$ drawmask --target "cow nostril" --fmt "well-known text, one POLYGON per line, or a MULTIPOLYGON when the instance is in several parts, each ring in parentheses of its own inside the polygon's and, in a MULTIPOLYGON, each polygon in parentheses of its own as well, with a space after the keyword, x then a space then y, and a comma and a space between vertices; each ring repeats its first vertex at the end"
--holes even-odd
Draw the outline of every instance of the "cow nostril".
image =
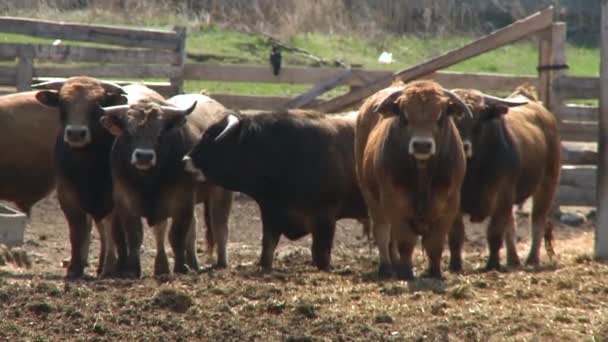
POLYGON ((139 162, 143 162, 147 163, 151 162, 154 158, 154 154, 152 153, 147 152, 143 152, 137 151, 139 152, 135 152, 135 157, 139 162))
POLYGON ((426 154, 431 153, 432 149, 432 143, 427 141, 417 141, 419 142, 414 142, 413 146, 416 153, 426 154))

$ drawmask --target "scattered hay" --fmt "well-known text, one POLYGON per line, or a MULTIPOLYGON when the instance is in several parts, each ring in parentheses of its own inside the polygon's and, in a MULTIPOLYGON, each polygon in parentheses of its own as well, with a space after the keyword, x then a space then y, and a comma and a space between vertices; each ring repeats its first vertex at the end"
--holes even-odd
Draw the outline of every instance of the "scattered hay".
POLYGON ((156 292, 152 299, 152 306, 162 309, 169 310, 176 313, 185 313, 190 307, 194 305, 194 300, 186 293, 180 290, 171 288, 162 288, 156 292))

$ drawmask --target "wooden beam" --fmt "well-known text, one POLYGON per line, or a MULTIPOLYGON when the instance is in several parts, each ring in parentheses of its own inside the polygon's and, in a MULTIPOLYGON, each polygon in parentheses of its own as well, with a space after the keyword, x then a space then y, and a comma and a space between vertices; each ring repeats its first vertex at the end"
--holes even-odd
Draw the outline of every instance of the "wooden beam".
POLYGON ((600 92, 600 81, 598 77, 563 76, 556 79, 553 86, 554 91, 557 96, 562 99, 595 99, 599 98, 600 92))
POLYGON ((595 199, 596 177, 597 169, 593 166, 565 166, 561 168, 560 183, 555 201, 557 205, 578 206, 594 206, 596 203, 595 199))
POLYGON ((438 70, 455 64, 483 53, 516 41, 543 30, 551 26, 553 22, 553 7, 549 7, 526 18, 518 21, 506 27, 481 38, 460 48, 450 51, 428 61, 406 69, 397 72, 392 75, 385 76, 376 80, 371 84, 344 95, 325 102, 317 108, 322 111, 329 112, 339 111, 356 104, 365 98, 386 87, 391 83, 393 79, 398 78, 406 82, 410 81, 438 70))
POLYGON ((91 77, 102 78, 170 78, 175 77, 181 74, 181 70, 178 66, 158 65, 92 65, 90 66, 42 66, 34 68, 34 77, 70 77, 76 75, 86 75, 91 77))
POLYGON ((16 85, 17 81, 17 70, 15 66, 0 66, 0 86, 9 86, 13 87, 16 85))
POLYGON ((8 59, 20 56, 20 51, 31 48, 34 52, 34 58, 53 61, 65 61, 88 62, 106 64, 104 63, 127 64, 176 64, 180 61, 180 57, 175 51, 161 50, 135 49, 115 49, 77 46, 73 45, 58 45, 34 44, 2 43, 0 50, 0 59, 8 59))
POLYGON ((560 136, 562 141, 587 142, 594 142, 597 140, 598 128, 598 124, 590 122, 589 123, 569 122, 559 122, 558 127, 560 136))
POLYGON ((600 37, 601 44, 600 53, 600 113, 599 120, 598 153, 599 157, 598 162, 596 200, 598 207, 598 213, 595 238, 595 256, 604 259, 608 258, 608 0, 602 0, 601 14, 600 37))
MULTIPOLYGON (((183 67, 186 59, 186 41, 187 31, 186 27, 180 26, 175 26, 174 29, 177 35, 179 40, 179 44, 175 50, 178 56, 178 62, 172 64, 177 67, 178 67, 180 71, 183 71, 183 67)), ((180 72, 179 75, 170 78, 170 83, 180 94, 184 92, 184 83, 183 72, 180 72)))
MULTIPOLYGON (((212 94, 209 96, 221 103, 228 108, 244 110, 246 109, 269 110, 276 110, 285 107, 288 102, 293 99, 289 97, 263 96, 235 95, 230 94, 212 94)), ((319 100, 315 100, 311 103, 314 104, 319 100)))
POLYGON ((307 92, 294 98, 285 104, 285 108, 300 108, 304 107, 310 103, 319 96, 324 93, 336 87, 344 84, 348 82, 352 77, 353 74, 351 69, 347 69, 332 78, 329 78, 320 82, 307 92))
POLYGON ((596 122, 598 121, 599 108, 597 107, 577 105, 562 105, 556 107, 552 112, 559 120, 568 121, 596 122))
POLYGON ((26 91, 31 89, 31 84, 33 73, 33 62, 34 52, 33 48, 29 47, 25 48, 24 46, 20 53, 19 60, 17 66, 16 86, 17 90, 21 92, 26 91))
POLYGON ((179 40, 175 32, 145 29, 137 29, 114 26, 78 24, 48 21, 36 19, 29 19, 4 16, 0 18, 0 32, 21 34, 45 38, 82 41, 136 47, 176 50, 179 44, 179 40))
POLYGON ((563 165, 596 165, 598 158, 598 154, 596 149, 591 147, 586 143, 562 142, 562 146, 561 155, 563 165))

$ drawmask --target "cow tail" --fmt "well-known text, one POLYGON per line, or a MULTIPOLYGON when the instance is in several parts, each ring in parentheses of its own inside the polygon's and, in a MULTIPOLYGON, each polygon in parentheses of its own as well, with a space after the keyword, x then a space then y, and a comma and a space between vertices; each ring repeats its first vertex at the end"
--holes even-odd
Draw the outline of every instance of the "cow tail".
POLYGON ((553 228, 554 228, 552 220, 548 220, 547 224, 546 224, 544 236, 545 244, 545 249, 547 254, 551 261, 553 259, 556 254, 554 250, 553 243, 554 238, 553 235, 553 228))

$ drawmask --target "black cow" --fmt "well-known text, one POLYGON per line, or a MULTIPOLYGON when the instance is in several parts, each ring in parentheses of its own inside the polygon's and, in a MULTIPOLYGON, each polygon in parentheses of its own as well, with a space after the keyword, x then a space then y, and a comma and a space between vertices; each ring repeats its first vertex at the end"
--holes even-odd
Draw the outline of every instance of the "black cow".
POLYGON ((297 111, 244 115, 229 110, 223 119, 210 127, 193 150, 185 160, 187 169, 198 174, 200 179, 208 179, 228 189, 245 193, 254 199, 260 207, 263 227, 261 266, 263 271, 271 271, 274 252, 281 234, 292 240, 311 233, 313 238, 312 251, 313 262, 320 270, 329 270, 331 252, 336 220, 342 218, 367 219, 367 211, 355 176, 354 159, 354 125, 356 115, 352 114, 346 117, 330 116, 310 111, 297 111))
POLYGON ((170 272, 164 249, 164 223, 169 218, 173 219, 168 237, 175 256, 174 273, 186 273, 190 269, 198 269, 195 245, 196 224, 193 205, 198 202, 205 202, 205 220, 209 229, 208 242, 218 240, 218 266, 226 267, 227 222, 232 200, 232 193, 206 182, 195 183, 194 176, 184 170, 182 159, 191 150, 210 123, 219 118, 224 109, 219 103, 204 95, 181 95, 170 99, 167 103, 141 102, 134 105, 125 105, 103 109, 102 123, 117 139, 111 153, 111 168, 114 190, 114 225, 125 234, 127 245, 119 249, 118 262, 120 275, 128 277, 141 277, 139 250, 142 244, 143 232, 141 218, 146 218, 149 225, 158 225, 163 228, 156 231, 158 252, 155 264, 155 275, 170 272))

